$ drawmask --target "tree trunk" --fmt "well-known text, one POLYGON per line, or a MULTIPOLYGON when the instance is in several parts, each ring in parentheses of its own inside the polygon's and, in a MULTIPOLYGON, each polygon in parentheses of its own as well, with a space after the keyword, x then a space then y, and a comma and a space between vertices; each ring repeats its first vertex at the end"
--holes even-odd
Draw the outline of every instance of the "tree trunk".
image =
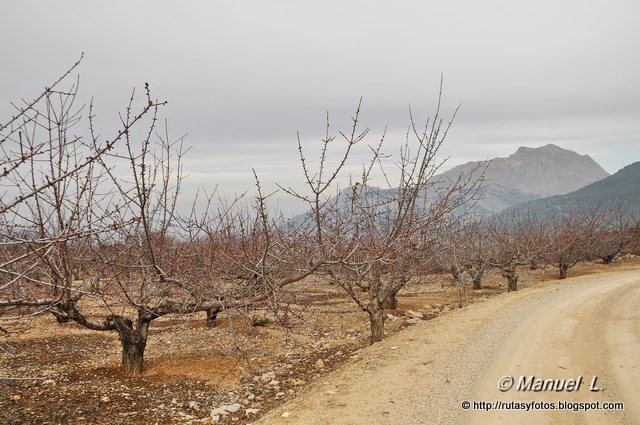
POLYGON ((138 325, 135 329, 131 320, 116 316, 112 318, 116 325, 116 329, 119 335, 122 347, 122 366, 126 375, 129 377, 141 376, 143 369, 144 357, 150 320, 139 319, 138 325))
POLYGON ((450 269, 450 274, 451 272, 454 282, 454 284, 456 284, 460 282, 460 270, 457 266, 453 265, 450 269))
POLYGON ((601 257, 603 261, 603 264, 611 264, 614 258, 616 257, 617 253, 612 255, 613 254, 606 255, 603 257, 601 257))
POLYGON ((206 322, 208 327, 214 327, 216 322, 217 316, 220 310, 219 308, 214 308, 216 309, 210 309, 206 310, 206 322))
POLYGON ((384 309, 376 305, 377 306, 371 306, 368 312, 370 317, 371 333, 371 344, 382 341, 384 338, 384 324, 385 314, 384 309))
POLYGON ((56 319, 57 323, 61 324, 69 322, 70 320, 69 316, 63 311, 59 310, 56 306, 50 310, 50 313, 54 315, 56 319))
POLYGON ((476 290, 480 290, 482 289, 481 282, 481 277, 477 276, 474 276, 473 279, 473 289, 476 290))
POLYGON ((121 336, 121 341, 123 350, 122 353, 122 366, 127 376, 132 377, 141 376, 143 369, 144 353, 146 342, 133 333, 126 337, 121 336))
POLYGON ((568 264, 564 263, 560 263, 559 266, 559 278, 561 279, 565 279, 567 278, 568 264))
POLYGON ((396 293, 392 292, 385 300, 384 305, 385 310, 395 310, 397 307, 397 300, 396 293))
POLYGON ((518 291, 517 284, 517 283, 519 276, 517 272, 514 271, 509 273, 508 278, 508 292, 514 291, 518 291))
POLYGON ((483 277, 484 271, 484 267, 481 266, 479 269, 472 269, 471 273, 472 273, 473 290, 478 290, 482 289, 481 282, 483 277))
POLYGON ((501 269, 501 275, 508 279, 508 283, 507 288, 508 292, 517 291, 517 283, 519 276, 516 269, 518 264, 514 260, 510 260, 512 261, 506 265, 503 265, 501 269))

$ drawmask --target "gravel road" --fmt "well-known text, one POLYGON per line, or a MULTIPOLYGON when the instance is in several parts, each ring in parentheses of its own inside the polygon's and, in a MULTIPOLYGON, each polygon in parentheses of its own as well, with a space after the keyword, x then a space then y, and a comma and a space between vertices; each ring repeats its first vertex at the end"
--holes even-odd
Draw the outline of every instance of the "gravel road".
POLYGON ((294 399, 261 419, 257 424, 461 424, 474 423, 640 424, 640 269, 631 269, 544 283, 530 289, 502 295, 418 324, 366 349, 340 369, 328 375, 294 399), (624 403, 624 410, 559 410, 559 401, 575 403, 624 403), (565 391, 535 391, 538 380, 555 380, 556 386, 564 386, 565 391), (524 410, 530 402, 557 404, 555 410, 524 410), (487 411, 479 402, 495 403, 506 402, 509 409, 487 411), (510 390, 503 392, 498 388, 501 377, 513 377, 514 383, 510 390), (470 401, 471 409, 462 409, 463 401, 470 401), (590 391, 594 375, 598 379, 593 386, 600 391, 590 391), (523 390, 517 391, 521 378, 523 390))

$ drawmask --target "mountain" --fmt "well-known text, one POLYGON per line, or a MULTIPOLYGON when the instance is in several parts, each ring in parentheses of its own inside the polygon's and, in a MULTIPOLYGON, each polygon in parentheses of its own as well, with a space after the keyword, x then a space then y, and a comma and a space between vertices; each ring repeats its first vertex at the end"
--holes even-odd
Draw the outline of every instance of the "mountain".
POLYGON ((610 204, 622 200, 632 209, 640 213, 640 162, 636 162, 627 166, 610 176, 567 194, 539 199, 521 204, 504 211, 507 215, 512 209, 522 209, 527 208, 539 214, 561 211, 569 211, 576 207, 591 207, 610 204))
MULTIPOLYGON (((478 179, 480 171, 484 170, 484 179, 476 197, 477 201, 474 207, 475 214, 488 216, 515 206, 553 195, 563 195, 608 177, 610 175, 587 155, 581 155, 573 151, 564 149, 552 144, 537 148, 521 147, 513 154, 505 158, 497 158, 487 161, 473 161, 453 168, 432 178, 434 186, 446 192, 448 188, 462 176, 472 174, 478 179)), ((382 189, 375 187, 368 187, 360 194, 362 202, 366 200, 369 205, 392 198, 396 193, 396 189, 382 189)), ((346 188, 328 202, 337 206, 350 202, 351 188, 346 188)), ((426 203, 435 198, 435 191, 430 187, 426 203)), ((300 223, 304 221, 306 214, 302 214, 294 218, 295 222, 300 223)))
MULTIPOLYGON (((566 194, 589 184, 600 180, 610 175, 587 155, 581 155, 573 151, 564 149, 552 144, 537 148, 521 147, 513 154, 505 158, 495 158, 489 162, 484 175, 484 183, 479 193, 479 199, 476 209, 480 214, 491 214, 521 203, 544 197, 566 194)), ((456 167, 440 175, 441 179, 455 180, 459 175, 468 173, 475 168, 488 162, 474 161, 456 167)))

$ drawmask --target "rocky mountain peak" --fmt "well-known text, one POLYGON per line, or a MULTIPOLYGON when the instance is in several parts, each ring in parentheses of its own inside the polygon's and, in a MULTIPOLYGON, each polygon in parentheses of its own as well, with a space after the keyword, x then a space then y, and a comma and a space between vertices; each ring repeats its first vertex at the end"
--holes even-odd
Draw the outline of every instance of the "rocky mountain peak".
MULTIPOLYGON (((501 157, 492 159, 486 170, 484 177, 484 199, 479 202, 482 207, 495 212, 519 202, 532 199, 568 193, 609 176, 607 172, 603 169, 590 157, 552 144, 535 148, 520 146, 515 153, 507 157, 501 157)), ((461 173, 466 173, 479 163, 475 161, 454 168, 443 174, 450 178, 461 173)))
POLYGON ((523 146, 519 147, 517 151, 510 156, 534 155, 533 156, 555 155, 570 156, 588 157, 588 155, 581 155, 576 152, 571 150, 565 149, 554 144, 548 144, 540 147, 532 148, 523 146))

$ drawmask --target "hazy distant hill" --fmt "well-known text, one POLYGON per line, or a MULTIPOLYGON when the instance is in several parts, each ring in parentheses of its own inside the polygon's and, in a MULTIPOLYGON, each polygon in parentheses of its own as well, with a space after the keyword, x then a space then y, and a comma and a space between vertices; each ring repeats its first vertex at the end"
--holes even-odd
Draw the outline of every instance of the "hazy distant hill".
MULTIPOLYGON (((455 167, 432 178, 438 188, 444 188, 456 181, 461 174, 468 174, 479 167, 481 168, 487 164, 483 184, 478 193, 479 200, 475 206, 475 213, 481 215, 491 215, 517 205, 548 196, 566 194, 610 175, 587 155, 581 155, 573 151, 564 149, 552 144, 537 148, 521 147, 513 154, 505 158, 495 158, 489 161, 474 161, 455 167)), ((371 187, 364 191, 362 196, 369 199, 369 204, 376 204, 375 199, 388 199, 394 195, 394 190, 371 187)), ((347 188, 331 201, 338 205, 349 202, 351 189, 347 188)), ((303 221, 305 214, 296 217, 295 221, 303 221)))
MULTIPOLYGON (((511 206, 543 197, 568 193, 609 176, 609 174, 587 155, 581 155, 573 151, 564 149, 552 144, 537 148, 520 147, 515 153, 505 158, 496 158, 492 160, 485 173, 485 181, 480 193, 481 198, 477 206, 480 213, 489 214, 498 212, 511 206)), ((462 173, 467 173, 483 161, 474 161, 456 167, 440 175, 441 178, 453 180, 462 173)))
POLYGON ((529 208, 539 214, 561 211, 567 211, 576 207, 589 207, 608 204, 622 200, 635 210, 640 213, 640 162, 636 162, 627 166, 610 176, 567 194, 539 199, 522 204, 505 211, 506 214, 513 209, 529 208))

